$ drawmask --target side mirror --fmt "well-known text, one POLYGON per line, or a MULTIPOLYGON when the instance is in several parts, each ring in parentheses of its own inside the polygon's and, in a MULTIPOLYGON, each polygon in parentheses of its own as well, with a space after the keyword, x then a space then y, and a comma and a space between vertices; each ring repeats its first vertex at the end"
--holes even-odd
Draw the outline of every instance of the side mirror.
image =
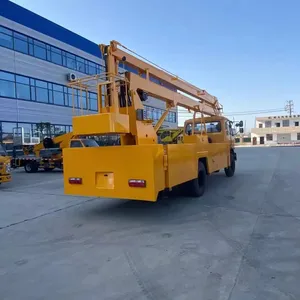
POLYGON ((240 133, 244 133, 244 129, 242 128, 240 128, 239 131, 240 133))
POLYGON ((238 127, 243 127, 243 121, 240 121, 238 124, 237 122, 235 126, 238 127))

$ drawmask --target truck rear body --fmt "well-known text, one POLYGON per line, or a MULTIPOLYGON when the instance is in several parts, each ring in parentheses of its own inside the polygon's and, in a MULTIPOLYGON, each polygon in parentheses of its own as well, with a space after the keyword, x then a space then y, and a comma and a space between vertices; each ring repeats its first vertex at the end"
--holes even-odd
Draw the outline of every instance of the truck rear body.
POLYGON ((112 146, 93 148, 69 148, 63 150, 64 160, 64 185, 66 194, 75 195, 137 200, 152 201, 156 201, 159 192, 177 185, 197 177, 197 168, 195 152, 195 145, 166 145, 155 144, 151 145, 117 146, 112 146))

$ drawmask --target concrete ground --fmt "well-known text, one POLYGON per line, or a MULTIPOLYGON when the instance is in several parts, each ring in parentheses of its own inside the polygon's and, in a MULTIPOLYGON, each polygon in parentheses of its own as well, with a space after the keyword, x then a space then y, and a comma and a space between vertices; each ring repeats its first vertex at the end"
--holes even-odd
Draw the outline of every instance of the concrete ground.
POLYGON ((64 196, 61 173, 49 173, 27 174, 20 170, 14 173, 13 183, 0 186, 0 300, 33 300, 37 299, 62 300, 92 299, 125 300, 133 299, 208 300, 248 300, 252 299, 275 300, 300 299, 300 148, 243 148, 238 150, 237 174, 232 178, 226 178, 222 172, 209 177, 207 193, 200 199, 192 199, 175 197, 155 203, 127 202, 120 200, 98 199, 64 196))

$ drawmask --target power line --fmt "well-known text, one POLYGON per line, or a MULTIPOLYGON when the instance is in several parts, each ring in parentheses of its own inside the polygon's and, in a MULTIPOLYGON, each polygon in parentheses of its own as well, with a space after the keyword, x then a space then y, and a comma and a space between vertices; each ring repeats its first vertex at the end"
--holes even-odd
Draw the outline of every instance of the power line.
POLYGON ((293 100, 288 100, 286 106, 285 105, 285 110, 288 112, 290 117, 291 117, 294 110, 294 105, 293 100))
MULTIPOLYGON (((285 111, 285 109, 283 108, 278 108, 276 109, 267 109, 263 110, 247 111, 233 112, 223 113, 224 115, 229 116, 247 115, 251 115, 267 113, 272 113, 285 111)), ((184 115, 190 115, 193 114, 186 111, 181 111, 179 110, 178 112, 179 116, 184 115)))

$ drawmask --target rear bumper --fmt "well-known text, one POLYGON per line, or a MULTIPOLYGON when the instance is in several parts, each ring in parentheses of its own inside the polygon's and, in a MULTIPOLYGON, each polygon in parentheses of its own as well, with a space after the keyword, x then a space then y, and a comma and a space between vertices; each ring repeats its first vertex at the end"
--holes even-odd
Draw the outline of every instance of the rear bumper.
POLYGON ((0 175, 0 183, 10 182, 11 180, 11 175, 9 174, 3 174, 5 175, 0 175))
POLYGON ((63 150, 64 164, 64 190, 66 194, 93 197, 115 198, 122 199, 149 201, 156 202, 159 191, 164 190, 165 186, 165 172, 163 162, 163 146, 155 144, 153 145, 127 146, 97 147, 98 148, 66 148, 63 150), (129 185, 129 180, 144 180, 146 183, 145 187, 133 187, 129 185), (80 184, 69 183, 69 178, 80 178, 80 184))

